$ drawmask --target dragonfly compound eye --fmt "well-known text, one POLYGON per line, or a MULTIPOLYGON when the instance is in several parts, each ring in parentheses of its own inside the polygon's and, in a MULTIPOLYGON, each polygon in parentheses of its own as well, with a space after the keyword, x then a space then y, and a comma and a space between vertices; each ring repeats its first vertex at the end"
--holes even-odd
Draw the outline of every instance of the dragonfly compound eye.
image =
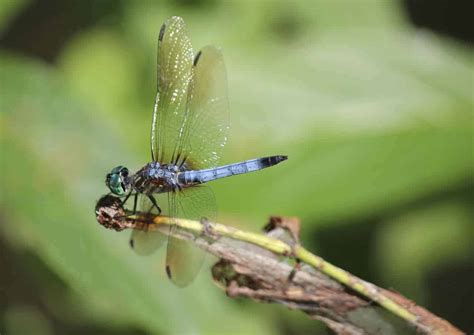
POLYGON ((106 180, 106 184, 112 193, 119 196, 122 196, 127 192, 124 178, 128 176, 128 169, 121 167, 119 168, 115 168, 107 175, 106 180))

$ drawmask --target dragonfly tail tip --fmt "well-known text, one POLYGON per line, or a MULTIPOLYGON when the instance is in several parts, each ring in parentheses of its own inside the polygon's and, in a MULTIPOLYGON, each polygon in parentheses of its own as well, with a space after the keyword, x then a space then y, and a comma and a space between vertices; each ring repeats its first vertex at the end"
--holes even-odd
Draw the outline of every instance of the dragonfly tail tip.
POLYGON ((275 158, 276 163, 274 164, 277 164, 288 159, 288 156, 286 155, 277 155, 279 156, 274 156, 275 158))

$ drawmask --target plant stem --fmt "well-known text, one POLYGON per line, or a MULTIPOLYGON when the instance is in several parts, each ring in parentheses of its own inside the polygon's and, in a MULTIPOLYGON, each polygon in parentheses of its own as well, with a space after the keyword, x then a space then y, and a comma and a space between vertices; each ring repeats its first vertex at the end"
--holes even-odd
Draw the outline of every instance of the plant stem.
MULTIPOLYGON (((374 285, 359 278, 313 254, 306 249, 299 245, 291 246, 280 240, 260 234, 244 231, 221 224, 208 222, 212 232, 219 236, 223 236, 237 240, 254 244, 277 254, 298 259, 311 266, 344 285, 348 287, 370 300, 374 301, 387 310, 412 324, 416 322, 417 316, 409 311, 401 305, 381 293, 379 289, 374 285)), ((183 219, 174 219, 172 223, 168 217, 156 217, 153 221, 156 225, 165 224, 175 224, 182 228, 193 232, 197 234, 204 234, 203 224, 199 222, 183 219)))
MULTIPOLYGON (((213 271, 226 271, 226 264, 230 264, 235 276, 217 276, 218 281, 225 280, 228 296, 242 296, 262 301, 282 303, 291 308, 299 309, 324 322, 335 331, 343 333, 359 333, 364 325, 351 319, 351 312, 368 307, 367 302, 375 302, 384 309, 415 327, 418 332, 433 334, 462 334, 459 330, 448 322, 438 317, 399 294, 376 286, 363 280, 311 253, 298 243, 299 223, 287 218, 273 217, 271 221, 274 227, 281 228, 289 232, 292 237, 288 242, 266 235, 241 230, 228 226, 211 222, 201 222, 178 218, 171 219, 165 216, 133 215, 123 208, 121 199, 106 194, 98 203, 96 207, 97 220, 107 228, 119 231, 126 229, 159 230, 166 234, 170 234, 169 225, 175 225, 182 228, 171 232, 176 237, 189 240, 219 257, 221 261, 213 267, 213 271), (262 254, 245 245, 226 243, 220 237, 252 244, 270 252, 302 262, 315 269, 314 273, 301 269, 293 268, 287 263, 262 254), (343 287, 351 289, 355 294, 343 287), (221 262, 221 267, 215 267, 221 262), (288 284, 293 285, 290 290, 288 284)), ((270 234, 278 234, 278 229, 272 228, 270 234)), ((361 321, 367 320, 363 316, 361 321)))

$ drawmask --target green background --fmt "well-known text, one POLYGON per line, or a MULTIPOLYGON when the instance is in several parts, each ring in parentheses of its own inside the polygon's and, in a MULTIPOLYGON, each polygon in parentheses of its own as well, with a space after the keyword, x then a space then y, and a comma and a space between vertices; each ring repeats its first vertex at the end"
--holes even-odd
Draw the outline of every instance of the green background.
MULTIPOLYGON (((287 1, 197 2, 88 1, 72 3, 44 16, 48 34, 35 34, 35 25, 20 36, 45 55, 52 50, 49 41, 64 32, 68 18, 60 10, 93 20, 68 35, 54 56, 37 56, 11 48, 0 49, 0 272, 0 333, 5 334, 277 334, 326 333, 323 326, 283 307, 229 299, 211 282, 209 268, 214 260, 209 258, 196 281, 186 289, 175 288, 164 276, 163 251, 148 258, 136 256, 128 247, 129 232, 107 231, 96 222, 93 210, 97 199, 106 192, 105 174, 121 163, 135 171, 149 160, 149 130, 155 91, 156 39, 161 23, 171 15, 183 16, 196 51, 208 43, 222 47, 228 74, 232 126, 222 162, 226 163, 275 154, 287 154, 290 160, 271 169, 212 183, 218 204, 220 222, 258 232, 270 215, 300 216, 302 223, 302 238, 306 247, 333 263, 380 286, 395 289, 467 331, 472 331, 472 281, 474 270, 472 258, 473 124, 473 49, 467 44, 413 26, 398 1, 287 1)), ((0 33, 6 34, 14 22, 34 2, 9 0, 0 2, 0 33)))

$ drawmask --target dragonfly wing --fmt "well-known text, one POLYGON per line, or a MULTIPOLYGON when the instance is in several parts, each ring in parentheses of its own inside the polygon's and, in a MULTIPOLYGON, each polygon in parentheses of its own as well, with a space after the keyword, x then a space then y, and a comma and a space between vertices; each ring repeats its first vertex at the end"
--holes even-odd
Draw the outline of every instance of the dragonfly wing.
POLYGON ((175 157, 179 158, 186 161, 190 168, 197 169, 218 166, 222 150, 227 140, 227 132, 229 128, 229 110, 226 72, 222 54, 220 50, 213 46, 205 46, 194 58, 192 70, 192 76, 189 86, 187 100, 187 117, 182 128, 182 133, 175 157))
MULTIPOLYGON (((193 243, 175 237, 169 236, 167 249, 166 264, 166 270, 169 277, 173 283, 180 287, 184 287, 191 283, 199 271, 205 258, 205 252, 199 248, 193 243)), ((175 213, 173 217, 178 218, 184 218, 196 220, 200 220, 204 217, 211 221, 215 220, 216 214, 216 202, 212 191, 208 186, 202 185, 203 186, 194 187, 180 191, 170 195, 171 198, 170 203, 175 213)), ((180 233, 187 233, 182 229, 173 224, 170 228, 170 234, 180 233)))
MULTIPOLYGON (((158 231, 147 231, 135 229, 132 232, 130 239, 130 245, 135 252, 140 255, 149 255, 161 247, 167 240, 167 236, 162 233, 158 231)), ((149 198, 145 195, 139 195, 139 211, 143 213, 149 213, 153 215, 158 215, 158 210, 153 204, 149 198)), ((167 198, 161 196, 159 197, 155 196, 155 198, 161 209, 162 208, 168 208, 167 204, 161 200, 167 200, 167 198)))
POLYGON ((188 86, 192 76, 193 52, 192 46, 186 30, 185 24, 182 18, 178 17, 171 17, 162 26, 159 34, 157 56, 157 92, 153 115, 151 133, 151 151, 153 161, 158 161, 162 163, 170 163, 177 144, 182 133, 180 130, 187 117, 186 102, 188 90, 188 86))

